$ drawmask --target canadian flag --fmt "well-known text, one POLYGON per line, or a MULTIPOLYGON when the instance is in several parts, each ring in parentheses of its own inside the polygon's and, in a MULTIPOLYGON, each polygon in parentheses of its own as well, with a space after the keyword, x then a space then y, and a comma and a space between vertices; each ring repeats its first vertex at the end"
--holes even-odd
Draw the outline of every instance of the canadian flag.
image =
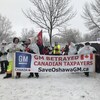
POLYGON ((93 54, 89 54, 85 55, 81 55, 80 58, 82 60, 88 59, 91 60, 93 59, 93 54))

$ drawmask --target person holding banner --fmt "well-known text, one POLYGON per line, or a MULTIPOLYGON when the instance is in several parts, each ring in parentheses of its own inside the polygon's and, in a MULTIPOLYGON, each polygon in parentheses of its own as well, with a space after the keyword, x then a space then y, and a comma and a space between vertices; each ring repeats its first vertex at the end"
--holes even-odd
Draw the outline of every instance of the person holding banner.
MULTIPOLYGON (((14 39, 13 37, 13 43, 9 44, 7 48, 7 53, 8 51, 7 58, 7 59, 9 63, 7 67, 7 72, 5 77, 4 76, 4 80, 6 78, 8 78, 12 77, 12 73, 13 65, 14 53, 17 51, 21 51, 21 44, 19 44, 19 38, 15 37, 14 39)), ((17 75, 20 77, 20 74, 17 75)))
MULTIPOLYGON (((39 49, 36 43, 35 44, 35 40, 33 43, 30 39, 27 39, 25 43, 26 47, 25 45, 25 52, 27 52, 35 54, 40 54, 39 49)), ((27 77, 30 78, 34 77, 34 73, 31 72, 29 76, 27 77)), ((39 76, 39 74, 37 73, 35 73, 36 78, 40 77, 39 76)))
POLYGON ((77 54, 77 50, 75 44, 71 42, 69 46, 68 56, 69 55, 73 55, 77 54))
MULTIPOLYGON (((86 42, 84 48, 83 46, 80 50, 79 48, 78 54, 82 55, 80 54, 85 54, 86 55, 87 54, 96 53, 96 49, 94 47, 90 46, 90 43, 88 42, 86 42)), ((87 77, 89 76, 89 72, 84 72, 87 77)))

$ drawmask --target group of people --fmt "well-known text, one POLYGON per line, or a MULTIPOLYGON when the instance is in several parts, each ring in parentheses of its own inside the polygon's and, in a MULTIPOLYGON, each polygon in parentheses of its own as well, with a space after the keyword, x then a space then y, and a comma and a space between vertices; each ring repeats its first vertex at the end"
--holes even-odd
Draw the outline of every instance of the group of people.
MULTIPOLYGON (((97 51, 94 47, 93 48, 89 42, 87 42, 79 48, 77 46, 79 45, 75 45, 75 44, 71 42, 67 44, 62 50, 60 49, 60 45, 57 43, 56 42, 53 50, 54 51, 53 54, 59 55, 63 54, 61 55, 76 55, 76 54, 80 55, 85 54, 85 55, 93 53, 96 53, 97 51), (61 50, 61 52, 59 51, 61 50)), ((89 72, 84 72, 87 77, 89 76, 89 72)))
MULTIPOLYGON (((15 39, 14 37, 12 43, 8 44, 4 39, 2 42, 0 48, 0 58, 1 70, 0 74, 2 74, 6 73, 6 77, 5 75, 4 80, 5 78, 9 78, 12 77, 13 61, 13 55, 16 51, 25 52, 31 53, 34 54, 51 55, 69 55, 84 54, 96 53, 96 49, 94 47, 90 46, 90 43, 88 42, 84 43, 86 44, 78 50, 77 51, 77 46, 73 43, 71 42, 66 45, 63 49, 61 49, 61 45, 56 42, 55 43, 54 47, 50 48, 49 46, 45 46, 41 45, 42 46, 37 45, 36 41, 32 42, 34 41, 31 41, 31 39, 28 39, 26 40, 22 43, 21 44, 19 38, 15 37, 15 39)), ((31 72, 28 77, 29 78, 34 77, 34 74, 37 79, 39 77, 39 73, 33 73, 31 72)), ((16 78, 20 78, 21 77, 21 73, 19 72, 16 73, 16 78)), ((85 75, 88 76, 89 76, 89 72, 85 72, 85 75)))
MULTIPOLYGON (((30 39, 28 39, 25 41, 23 42, 25 43, 20 43, 20 42, 19 38, 15 37, 15 39, 14 37, 12 43, 8 44, 7 43, 4 39, 2 42, 0 48, 0 59, 1 57, 0 61, 1 65, 1 70, 0 74, 2 74, 6 73, 6 77, 5 75, 4 80, 5 78, 9 78, 12 77, 13 63, 13 59, 14 55, 13 54, 17 51, 23 52, 27 52, 35 54, 40 54, 39 49, 39 48, 35 42, 32 43, 30 39)), ((29 78, 34 77, 34 74, 35 74, 36 78, 40 77, 39 76, 39 74, 37 73, 30 73, 31 74, 27 77, 29 78)), ((16 73, 16 78, 20 78, 21 77, 21 73, 19 72, 16 73)))
MULTIPOLYGON (((49 51, 49 47, 47 51, 49 52, 46 54, 59 55, 74 55, 79 54, 80 55, 85 54, 86 55, 87 54, 96 53, 97 51, 94 47, 93 48, 89 42, 87 42, 83 45, 82 43, 81 46, 79 46, 71 42, 67 43, 66 46, 61 49, 60 43, 59 45, 56 41, 55 44, 55 46, 51 49, 53 50, 50 50, 49 51), (51 51, 52 51, 52 53, 50 52, 51 51)), ((89 72, 84 72, 87 77, 89 76, 89 72)))

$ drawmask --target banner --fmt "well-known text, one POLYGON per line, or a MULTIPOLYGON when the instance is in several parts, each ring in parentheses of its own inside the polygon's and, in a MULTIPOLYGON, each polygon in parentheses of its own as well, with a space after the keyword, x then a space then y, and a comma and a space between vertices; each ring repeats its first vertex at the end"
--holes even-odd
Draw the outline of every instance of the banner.
POLYGON ((94 54, 82 55, 61 55, 57 56, 53 55, 41 55, 26 53, 20 52, 16 52, 15 55, 15 69, 16 73, 18 70, 18 72, 23 71, 38 72, 70 72, 68 73, 73 72, 95 72, 95 56, 94 54))

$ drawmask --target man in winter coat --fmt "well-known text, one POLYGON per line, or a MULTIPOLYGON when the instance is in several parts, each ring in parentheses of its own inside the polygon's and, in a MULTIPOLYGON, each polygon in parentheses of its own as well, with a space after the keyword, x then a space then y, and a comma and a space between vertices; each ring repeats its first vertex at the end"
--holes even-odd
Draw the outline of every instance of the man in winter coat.
POLYGON ((5 40, 3 40, 1 46, 0 47, 0 51, 1 63, 1 70, 0 74, 2 74, 6 72, 7 70, 8 61, 7 60, 7 53, 6 49, 7 43, 5 40))
MULTIPOLYGON (((28 39, 26 41, 27 46, 26 51, 27 52, 35 54, 40 54, 39 49, 36 43, 31 41, 32 40, 28 39)), ((29 78, 34 77, 34 73, 32 71, 28 77, 29 78)), ((37 73, 35 73, 36 78, 40 77, 39 76, 39 74, 37 73)))
POLYGON ((13 43, 12 43, 7 46, 7 50, 8 54, 7 55, 7 59, 9 63, 7 67, 7 72, 5 77, 4 76, 4 80, 6 78, 8 78, 12 77, 12 73, 13 63, 13 57, 15 52, 17 51, 21 51, 21 47, 22 47, 20 43, 19 45, 19 40, 16 36, 14 39, 13 37, 13 43))
MULTIPOLYGON (((79 55, 83 54, 87 54, 96 53, 96 49, 94 47, 90 46, 90 43, 88 42, 86 42, 84 47, 81 48, 78 52, 78 54, 81 54, 79 55)), ((89 75, 89 72, 85 72, 85 74, 88 78, 89 75)))

